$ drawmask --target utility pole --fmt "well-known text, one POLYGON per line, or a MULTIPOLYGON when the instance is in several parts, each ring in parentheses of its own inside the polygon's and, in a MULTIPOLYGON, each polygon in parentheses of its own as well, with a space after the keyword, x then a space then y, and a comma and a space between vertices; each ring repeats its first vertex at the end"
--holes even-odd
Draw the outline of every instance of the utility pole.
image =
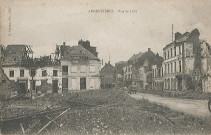
POLYGON ((173 23, 172 26, 172 43, 174 41, 173 36, 173 23))

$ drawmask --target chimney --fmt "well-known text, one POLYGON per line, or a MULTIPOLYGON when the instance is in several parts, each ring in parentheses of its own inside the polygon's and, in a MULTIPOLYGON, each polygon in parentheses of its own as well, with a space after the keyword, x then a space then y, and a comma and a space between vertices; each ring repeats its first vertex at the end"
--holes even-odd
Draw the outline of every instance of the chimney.
POLYGON ((64 41, 63 43, 64 47, 66 44, 64 41))
POLYGON ((151 51, 151 48, 148 48, 148 51, 151 51))
POLYGON ((179 38, 182 34, 178 32, 176 33, 175 34, 175 40, 179 39, 179 38))
POLYGON ((195 38, 195 39, 199 39, 200 33, 198 29, 196 27, 195 29, 191 31, 191 36, 195 38))

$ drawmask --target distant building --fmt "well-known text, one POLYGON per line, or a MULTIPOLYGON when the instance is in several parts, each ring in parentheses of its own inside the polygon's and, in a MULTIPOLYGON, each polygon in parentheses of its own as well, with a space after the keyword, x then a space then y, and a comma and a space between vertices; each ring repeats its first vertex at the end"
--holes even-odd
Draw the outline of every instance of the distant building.
POLYGON ((133 78, 134 76, 138 76, 134 79, 133 83, 133 86, 136 87, 143 89, 150 89, 151 87, 152 79, 151 81, 152 75, 150 65, 148 60, 146 59, 144 62, 144 64, 138 68, 138 72, 134 74, 133 78))
POLYGON ((100 73, 101 77, 101 88, 106 89, 110 89, 114 87, 115 85, 116 75, 116 71, 115 67, 110 64, 110 60, 109 62, 104 64, 106 65, 101 69, 100 73))
POLYGON ((143 89, 150 89, 152 84, 152 65, 159 63, 162 63, 162 57, 157 54, 153 53, 149 47, 148 50, 148 51, 134 55, 128 60, 128 64, 127 65, 124 69, 124 86, 128 86, 131 85, 131 86, 143 89))
POLYGON ((123 87, 124 72, 124 68, 127 64, 127 61, 120 61, 116 63, 115 64, 116 73, 116 77, 115 86, 118 88, 123 87))

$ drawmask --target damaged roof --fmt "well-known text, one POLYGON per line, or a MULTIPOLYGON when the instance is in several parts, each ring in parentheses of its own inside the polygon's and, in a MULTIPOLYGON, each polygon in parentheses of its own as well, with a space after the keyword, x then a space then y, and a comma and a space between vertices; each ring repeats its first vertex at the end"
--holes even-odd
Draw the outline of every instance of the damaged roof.
POLYGON ((25 52, 28 46, 26 45, 8 45, 5 50, 4 53, 4 60, 2 61, 2 65, 5 66, 19 66, 21 65, 22 57, 25 55, 24 50, 25 52))
POLYGON ((92 60, 99 60, 99 58, 97 57, 89 51, 83 47, 81 46, 71 46, 73 47, 69 46, 64 46, 64 56, 60 59, 63 60, 73 60, 77 58, 82 58, 80 57, 86 58, 92 60))
POLYGON ((184 42, 188 40, 188 38, 189 40, 191 36, 195 36, 194 35, 199 33, 198 29, 196 27, 195 29, 191 31, 191 34, 190 32, 186 32, 172 42, 164 47, 163 50, 164 50, 170 46, 172 45, 176 45, 176 44, 184 42))

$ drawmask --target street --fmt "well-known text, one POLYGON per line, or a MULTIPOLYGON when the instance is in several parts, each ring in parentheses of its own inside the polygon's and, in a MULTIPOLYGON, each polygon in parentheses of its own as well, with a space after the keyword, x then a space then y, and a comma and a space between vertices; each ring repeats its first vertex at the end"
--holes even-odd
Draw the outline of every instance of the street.
POLYGON ((207 103, 209 102, 206 100, 198 100, 186 99, 182 99, 166 97, 162 97, 157 95, 141 93, 136 93, 138 94, 131 94, 130 96, 136 99, 146 99, 150 102, 157 103, 157 104, 165 106, 173 110, 175 110, 184 113, 189 114, 200 117, 204 117, 211 116, 211 114, 208 110, 207 103))

